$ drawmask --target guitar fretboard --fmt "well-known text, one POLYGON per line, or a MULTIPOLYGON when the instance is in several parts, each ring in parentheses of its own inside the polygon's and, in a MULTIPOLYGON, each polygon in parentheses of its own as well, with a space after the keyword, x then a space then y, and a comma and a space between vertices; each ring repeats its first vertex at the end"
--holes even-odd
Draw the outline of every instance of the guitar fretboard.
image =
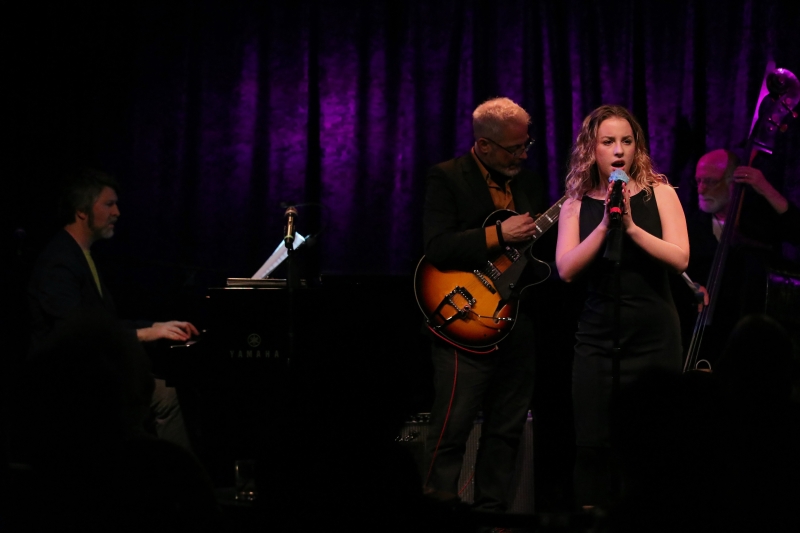
POLYGON ((535 220, 538 230, 537 236, 533 236, 534 240, 554 225, 557 221, 559 217, 561 208, 567 199, 568 197, 564 196, 539 217, 535 220))
POLYGON ((531 240, 524 248, 525 251, 532 246, 540 236, 544 234, 547 231, 558 221, 562 205, 567 201, 567 196, 564 196, 559 200, 535 220, 536 226, 536 233, 532 236, 531 240))

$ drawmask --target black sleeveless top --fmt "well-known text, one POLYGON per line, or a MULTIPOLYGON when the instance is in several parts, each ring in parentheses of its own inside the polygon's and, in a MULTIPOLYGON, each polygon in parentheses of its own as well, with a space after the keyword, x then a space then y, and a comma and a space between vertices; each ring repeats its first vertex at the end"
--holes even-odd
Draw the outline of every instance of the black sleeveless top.
MULTIPOLYGON (((680 373, 682 354, 679 319, 672 298, 668 276, 668 267, 645 252, 627 236, 623 235, 619 270, 620 306, 620 382, 623 386, 632 381, 645 369, 656 367, 680 373)), ((573 370, 573 395, 577 445, 608 445, 608 406, 611 398, 612 378, 611 354, 614 343, 615 267, 613 262, 603 257, 605 249, 605 244, 584 272, 587 280, 588 292, 578 325, 573 370)), ((631 214, 636 225, 655 236, 661 238, 661 222, 654 192, 648 198, 644 191, 630 197, 631 214)), ((605 207, 603 201, 585 196, 582 200, 579 219, 581 240, 585 239, 597 226, 602 219, 605 207)))
MULTIPOLYGON (((660 344, 673 336, 680 342, 678 320, 673 301, 668 276, 668 267, 645 252, 627 236, 623 235, 622 249, 620 265, 621 341, 636 344, 627 346, 628 356, 634 356, 639 343, 646 338, 657 340, 660 344)), ((593 326, 593 334, 603 337, 593 341, 606 345, 611 332, 615 292, 614 263, 603 257, 604 245, 585 272, 588 283, 588 293, 580 322, 593 326)), ((637 226, 658 238, 662 236, 661 223, 655 193, 648 198, 644 191, 630 197, 632 217, 637 226)), ((587 196, 582 199, 580 215, 580 237, 583 241, 597 226, 602 219, 605 207, 604 202, 587 196)), ((676 347, 680 353, 680 344, 676 347)))

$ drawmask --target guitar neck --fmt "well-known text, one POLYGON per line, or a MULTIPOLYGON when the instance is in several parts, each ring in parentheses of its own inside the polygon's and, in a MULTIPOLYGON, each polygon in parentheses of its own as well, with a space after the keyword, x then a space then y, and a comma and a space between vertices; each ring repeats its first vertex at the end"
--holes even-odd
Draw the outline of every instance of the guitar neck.
POLYGON ((558 221, 562 205, 567 200, 567 196, 564 196, 559 200, 544 213, 535 220, 537 232, 532 236, 531 240, 524 248, 525 251, 532 246, 536 241, 541 236, 553 226, 558 221))

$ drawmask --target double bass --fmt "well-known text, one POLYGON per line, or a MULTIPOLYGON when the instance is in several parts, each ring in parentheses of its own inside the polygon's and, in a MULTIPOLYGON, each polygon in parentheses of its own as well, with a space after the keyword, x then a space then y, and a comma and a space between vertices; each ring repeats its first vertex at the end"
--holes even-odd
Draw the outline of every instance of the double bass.
MULTIPOLYGON (((750 137, 749 166, 753 166, 756 156, 760 153, 772 154, 778 135, 786 132, 792 120, 797 118, 798 114, 794 109, 800 99, 800 84, 794 73, 779 67, 766 75, 765 82, 768 93, 761 101, 757 111, 757 120, 750 137)), ((726 214, 726 220, 713 261, 706 286, 709 298, 709 304, 703 307, 698 315, 688 348, 683 368, 684 372, 693 370, 712 371, 711 364, 707 359, 700 357, 703 338, 707 326, 711 326, 721 290, 723 274, 729 250, 737 235, 745 188, 743 184, 735 183, 731 194, 731 198, 726 214)))

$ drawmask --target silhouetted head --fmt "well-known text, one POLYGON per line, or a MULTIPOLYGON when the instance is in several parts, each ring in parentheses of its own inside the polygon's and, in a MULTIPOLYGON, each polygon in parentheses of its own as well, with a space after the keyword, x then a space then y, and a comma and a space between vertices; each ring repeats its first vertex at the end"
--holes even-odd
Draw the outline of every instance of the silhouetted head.
POLYGON ((791 337, 783 326, 772 318, 764 314, 751 314, 742 318, 731 332, 720 359, 715 368, 715 372, 725 384, 727 390, 758 399, 788 399, 792 391, 793 351, 791 337))
POLYGON ((154 382, 147 357, 133 330, 121 327, 118 321, 98 313, 79 310, 56 328, 52 337, 52 342, 31 361, 28 374, 30 383, 28 389, 31 395, 32 431, 46 453, 69 455, 122 440, 143 430, 153 392, 154 382))

